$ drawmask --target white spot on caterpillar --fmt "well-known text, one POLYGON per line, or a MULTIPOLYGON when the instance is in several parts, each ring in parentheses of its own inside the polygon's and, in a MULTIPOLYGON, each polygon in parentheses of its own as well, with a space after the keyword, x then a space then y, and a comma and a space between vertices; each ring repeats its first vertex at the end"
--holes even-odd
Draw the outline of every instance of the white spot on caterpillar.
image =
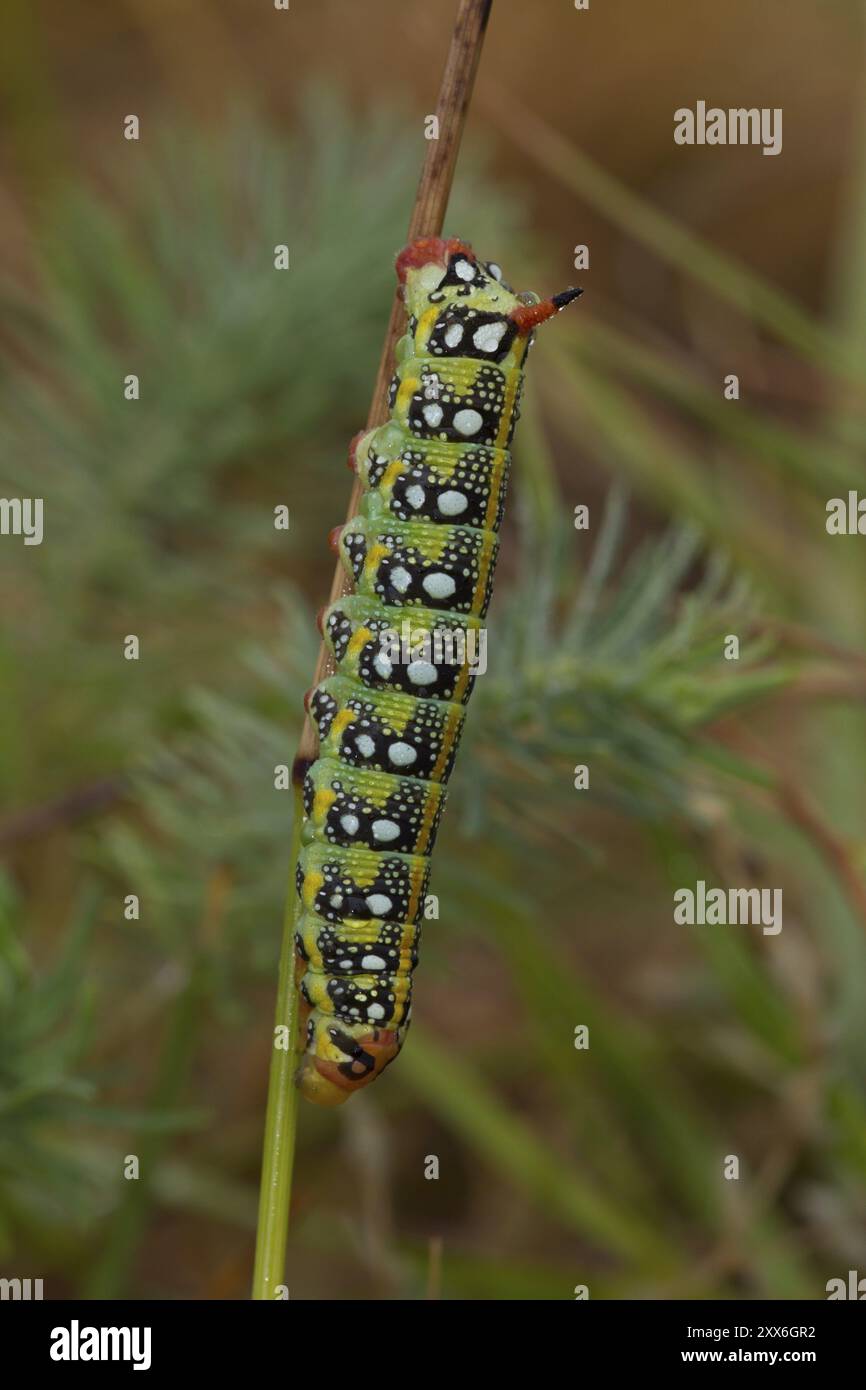
POLYGON ((455 582, 450 575, 440 572, 436 572, 426 575, 422 582, 422 587, 430 597, 440 600, 448 598, 455 592, 456 586, 455 582))
POLYGON ((349 835, 353 836, 357 833, 360 823, 358 817, 352 814, 347 814, 341 817, 340 823, 345 832, 349 835))
POLYGON ((417 753, 411 746, 404 742, 398 741, 389 746, 388 753, 389 761, 396 766, 409 766, 415 762, 417 758, 417 753))
POLYGON ((442 493, 438 500, 438 509, 442 515, 455 516, 460 514, 468 507, 468 498, 462 493, 455 490, 449 490, 442 493))
POLYGON ((456 347, 461 341, 463 337, 463 326, 457 322, 448 326, 444 335, 444 340, 447 346, 451 348, 456 347))
POLYGON ((437 404, 431 404, 424 407, 422 413, 425 423, 431 427, 435 428, 441 423, 443 416, 443 412, 442 407, 437 404))
POLYGON ((379 955, 370 954, 363 957, 361 961, 362 968, 368 970, 378 970, 386 968, 386 960, 379 955))
POLYGON ((372 828, 372 834, 374 839, 381 842, 388 842, 393 840, 399 836, 400 832, 400 828, 398 824, 392 820, 385 818, 373 821, 372 828))
POLYGON ((391 585, 401 594, 406 592, 412 581, 412 576, 403 566, 397 566, 390 571, 389 577, 391 585))
POLYGON ((339 965, 341 969, 350 969, 352 965, 352 961, 349 959, 345 959, 347 960, 340 961, 339 965))
POLYGON ((393 908, 392 900, 387 895, 374 893, 366 897, 366 904, 370 912, 375 916, 380 917, 393 908))
POLYGON ((414 484, 406 489, 405 496, 406 500, 413 509, 418 509, 423 505, 426 495, 424 490, 420 485, 414 484))
POLYGON ((384 652, 380 651, 376 656, 373 662, 373 666, 377 674, 383 679, 388 679, 391 675, 393 671, 393 664, 384 652))
POLYGON ((457 412, 454 417, 454 428, 461 434, 467 436, 476 435, 483 425, 483 418, 479 412, 473 409, 464 409, 457 412))
POLYGON ((385 1017, 385 1011, 382 1005, 378 1004, 373 1004, 368 1007, 367 1014, 368 1018, 371 1019, 377 1020, 385 1017))
POLYGON ((338 908, 343 904, 343 894, 337 893, 331 896, 329 900, 331 906, 338 908))
POLYGON ((475 267, 468 261, 464 259, 456 262, 454 269, 458 277, 463 281, 470 282, 475 278, 476 272, 475 267))
POLYGON ((473 344, 480 352, 494 352, 499 346, 506 331, 506 324, 501 321, 481 325, 473 335, 473 344))
POLYGON ((366 758, 371 757, 375 751, 375 744, 373 739, 369 736, 365 734, 358 736, 355 740, 355 745, 361 755, 366 758))
POLYGON ((435 667, 428 661, 417 660, 409 664, 407 668, 407 676, 411 683, 420 686, 425 686, 434 684, 438 673, 435 667))
POLYGON ((495 263, 489 263, 487 267, 489 274, 498 281, 500 281, 502 276, 501 267, 495 263))

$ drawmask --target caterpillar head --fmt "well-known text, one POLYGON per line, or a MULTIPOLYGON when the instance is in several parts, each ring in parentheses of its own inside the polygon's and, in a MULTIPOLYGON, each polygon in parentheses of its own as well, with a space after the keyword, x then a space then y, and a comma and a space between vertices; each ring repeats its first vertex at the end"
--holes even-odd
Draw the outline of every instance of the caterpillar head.
POLYGON ((408 1021, 399 1029, 380 1029, 367 1024, 349 1023, 315 1009, 308 1018, 306 1051, 302 1056, 296 1079, 298 1087, 307 1099, 320 1106, 336 1107, 376 1078, 399 1052, 408 1021))

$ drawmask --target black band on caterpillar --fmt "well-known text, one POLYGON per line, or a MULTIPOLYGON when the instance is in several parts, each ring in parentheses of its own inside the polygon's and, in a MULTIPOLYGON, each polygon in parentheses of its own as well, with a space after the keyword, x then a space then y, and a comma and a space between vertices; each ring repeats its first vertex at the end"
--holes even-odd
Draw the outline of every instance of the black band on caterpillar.
POLYGON ((304 1048, 298 1079, 303 1094, 318 1104, 336 1105, 376 1077, 399 1051, 411 1017, 411 990, 432 849, 476 671, 482 619, 489 603, 509 468, 508 448, 519 412, 523 367, 534 329, 581 293, 570 289, 548 300, 512 293, 496 265, 480 263, 467 243, 433 238, 413 242, 396 260, 409 326, 396 351, 397 369, 389 391, 390 422, 358 438, 349 456, 365 488, 361 513, 340 530, 337 546, 356 593, 338 600, 325 612, 322 628, 338 669, 311 692, 307 704, 319 734, 319 758, 303 770, 304 825, 296 880, 300 904, 295 941, 304 1048))

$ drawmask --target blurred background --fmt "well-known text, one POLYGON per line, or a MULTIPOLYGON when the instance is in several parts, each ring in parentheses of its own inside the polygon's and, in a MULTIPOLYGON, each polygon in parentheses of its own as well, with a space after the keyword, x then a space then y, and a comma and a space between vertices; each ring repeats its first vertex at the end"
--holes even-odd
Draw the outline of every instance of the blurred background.
MULTIPOLYGON (((826 1281, 866 1267, 866 717, 866 541, 825 533, 825 503, 862 486, 866 371, 866 6, 859 0, 643 4, 495 1, 447 227, 502 264, 511 283, 548 293, 581 282, 583 302, 541 337, 531 363, 491 629, 489 673, 479 682, 433 867, 440 919, 427 923, 411 1035, 397 1066, 341 1113, 301 1108, 287 1279, 292 1298, 571 1298, 580 1283, 596 1298, 824 1298, 826 1281), (674 145, 673 111, 697 104, 783 108, 784 152, 674 145), (676 926, 672 892, 701 878, 716 886, 783 888, 784 929, 676 926), (590 507, 589 531, 573 529, 576 505, 590 507), (590 789, 574 790, 576 765, 590 766, 590 789), (726 1155, 740 1157, 740 1180, 724 1179, 726 1155), (589 269, 574 271, 574 247, 589 246, 589 269), (722 656, 727 635, 740 637, 739 661, 722 656), (723 396, 728 373, 740 377, 740 400, 723 396)), ((45 498, 44 544, 0 540, 0 1275, 45 1279, 45 1296, 238 1299, 249 1296, 276 970, 291 832, 291 793, 274 790, 274 767, 291 761, 318 645, 313 619, 333 573, 325 535, 346 514, 346 441, 365 421, 402 244, 456 6, 413 0, 293 0, 288 13, 231 0, 9 2, 2 72, 0 495, 45 498), (273 270, 275 244, 290 246, 291 270, 273 270), (128 633, 140 637, 140 661, 122 659, 128 633), (140 117, 139 142, 122 138, 127 114, 140 117), (123 399, 127 374, 140 376, 140 400, 123 399), (291 508, 290 531, 273 529, 277 505, 291 508)))

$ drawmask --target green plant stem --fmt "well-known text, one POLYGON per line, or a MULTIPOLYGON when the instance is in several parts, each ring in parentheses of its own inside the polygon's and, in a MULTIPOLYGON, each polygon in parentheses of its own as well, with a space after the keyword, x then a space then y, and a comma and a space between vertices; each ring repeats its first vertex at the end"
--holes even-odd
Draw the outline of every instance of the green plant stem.
POLYGON ((294 889, 294 878, 300 845, 300 834, 303 817, 301 786, 294 786, 294 814, 289 886, 287 897, 280 957, 273 1051, 270 1070, 263 1155, 255 1263, 252 1296, 254 1300, 272 1300, 283 1280, 291 1194, 295 1142, 297 1091, 293 1080, 296 1066, 297 998, 294 974, 294 930, 297 898, 294 889), (288 1046, 278 1047, 277 1041, 281 1035, 288 1040, 288 1046))

